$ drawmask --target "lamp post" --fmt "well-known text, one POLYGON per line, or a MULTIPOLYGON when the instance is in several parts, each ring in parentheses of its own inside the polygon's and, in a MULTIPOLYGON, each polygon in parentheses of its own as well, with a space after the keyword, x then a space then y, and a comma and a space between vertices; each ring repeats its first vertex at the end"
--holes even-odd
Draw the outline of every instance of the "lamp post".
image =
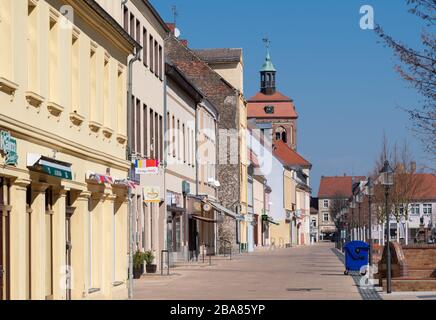
POLYGON ((355 240, 354 237, 355 236, 354 227, 355 224, 354 223, 355 218, 354 217, 354 209, 356 208, 356 204, 354 200, 354 196, 350 204, 350 208, 352 209, 351 225, 351 230, 352 238, 353 242, 355 240))
POLYGON ((362 229, 361 218, 361 207, 362 199, 360 195, 361 194, 357 194, 355 198, 357 200, 355 200, 358 205, 358 234, 359 240, 363 241, 362 229))
POLYGON ((391 287, 391 264, 390 241, 390 212, 388 206, 389 188, 394 185, 394 171, 391 167, 388 160, 386 160, 382 169, 380 172, 381 176, 381 183, 385 189, 385 200, 386 222, 386 233, 387 237, 386 238, 387 254, 386 258, 387 278, 387 293, 389 294, 392 292, 391 287))
POLYGON ((374 195, 374 184, 370 176, 365 187, 365 192, 368 197, 368 208, 369 218, 368 222, 369 224, 368 228, 369 228, 368 240, 370 248, 369 249, 369 261, 371 266, 372 260, 372 207, 371 209, 372 203, 372 198, 374 195))

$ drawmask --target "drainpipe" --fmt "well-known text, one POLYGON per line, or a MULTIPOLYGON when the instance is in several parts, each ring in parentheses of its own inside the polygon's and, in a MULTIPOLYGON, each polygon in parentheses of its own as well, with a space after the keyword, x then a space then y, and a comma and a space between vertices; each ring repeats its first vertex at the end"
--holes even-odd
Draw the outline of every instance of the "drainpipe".
MULTIPOLYGON (((133 156, 133 151, 132 140, 133 128, 131 128, 132 116, 132 109, 133 107, 132 102, 133 76, 133 66, 134 62, 138 61, 140 57, 141 47, 136 47, 135 51, 135 56, 129 61, 128 68, 128 92, 127 125, 128 144, 127 151, 127 158, 131 163, 133 156)), ((129 299, 133 299, 133 254, 135 238, 134 229, 134 215, 132 201, 132 192, 130 187, 128 188, 129 222, 129 237, 130 241, 129 246, 129 278, 128 293, 129 299)), ((132 170, 129 171, 129 180, 133 179, 132 178, 132 170)), ((132 163, 129 164, 132 166, 132 163)))
POLYGON ((195 154, 196 178, 196 196, 200 195, 199 194, 199 156, 198 151, 199 141, 199 130, 198 132, 199 126, 199 107, 197 104, 195 112, 195 154))

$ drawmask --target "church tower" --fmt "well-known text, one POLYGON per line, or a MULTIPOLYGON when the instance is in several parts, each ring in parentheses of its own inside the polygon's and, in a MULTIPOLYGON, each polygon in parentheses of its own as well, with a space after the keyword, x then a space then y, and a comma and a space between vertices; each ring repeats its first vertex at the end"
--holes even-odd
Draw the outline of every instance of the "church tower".
POLYGON ((281 142, 285 144, 292 150, 297 150, 297 122, 298 116, 292 99, 284 95, 277 90, 277 86, 276 79, 277 71, 272 61, 270 51, 270 40, 264 39, 266 46, 266 57, 263 65, 260 71, 260 92, 248 100, 247 111, 249 120, 255 120, 257 127, 265 131, 270 131, 272 136, 273 142, 281 142))
POLYGON ((260 71, 261 77, 261 92, 266 95, 273 95, 276 91, 276 70, 272 62, 269 50, 269 47, 267 47, 267 52, 265 62, 260 71))

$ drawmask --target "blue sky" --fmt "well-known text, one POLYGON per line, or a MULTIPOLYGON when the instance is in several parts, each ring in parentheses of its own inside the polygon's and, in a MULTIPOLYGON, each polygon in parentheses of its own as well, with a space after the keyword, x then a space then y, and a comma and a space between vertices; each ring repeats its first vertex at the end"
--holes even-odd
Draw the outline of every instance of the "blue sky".
POLYGON ((182 33, 181 38, 189 40, 190 48, 240 47, 244 49, 245 75, 245 94, 248 99, 257 92, 259 87, 259 71, 265 56, 262 38, 267 36, 272 40, 271 49, 272 58, 278 73, 278 90, 293 98, 300 116, 298 126, 298 151, 313 163, 312 184, 315 196, 318 190, 319 180, 322 175, 339 175, 346 174, 365 175, 371 171, 381 146, 381 141, 384 131, 391 142, 407 140, 420 166, 425 163, 421 145, 408 128, 410 124, 407 115, 397 108, 403 106, 416 105, 420 98, 393 70, 396 60, 389 49, 382 46, 373 32, 361 30, 359 26, 360 16, 359 10, 362 5, 372 5, 375 11, 375 19, 390 33, 409 44, 416 45, 421 27, 418 19, 406 11, 405 0, 247 0, 210 0, 206 1, 192 0, 151 0, 165 21, 172 21, 171 6, 176 5, 179 13, 177 24, 182 33))

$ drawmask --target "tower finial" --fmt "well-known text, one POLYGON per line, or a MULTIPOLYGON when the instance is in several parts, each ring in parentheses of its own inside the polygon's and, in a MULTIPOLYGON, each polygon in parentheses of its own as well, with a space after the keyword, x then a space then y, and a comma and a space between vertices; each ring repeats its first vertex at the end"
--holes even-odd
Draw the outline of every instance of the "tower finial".
POLYGON ((269 38, 270 37, 266 37, 261 41, 263 41, 267 50, 268 52, 270 47, 271 42, 269 38))

